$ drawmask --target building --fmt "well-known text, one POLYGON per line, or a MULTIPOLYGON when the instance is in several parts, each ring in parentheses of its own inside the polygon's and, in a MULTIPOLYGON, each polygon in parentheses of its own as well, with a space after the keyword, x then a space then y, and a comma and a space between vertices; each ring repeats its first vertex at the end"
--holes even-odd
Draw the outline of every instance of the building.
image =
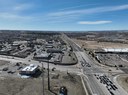
POLYGON ((36 39, 36 41, 34 43, 37 45, 41 45, 46 43, 45 39, 36 39))
POLYGON ((53 44, 54 42, 55 41, 52 40, 48 41, 48 44, 53 44))
POLYGON ((53 48, 55 46, 48 44, 44 47, 47 48, 53 48))
POLYGON ((51 54, 50 53, 42 52, 41 53, 37 53, 34 57, 36 59, 47 59, 47 60, 51 58, 51 54))
POLYGON ((58 49, 47 49, 47 53, 63 53, 62 50, 58 49))
POLYGON ((31 65, 27 66, 20 71, 19 73, 22 75, 31 75, 35 74, 39 67, 38 65, 30 64, 31 65))
POLYGON ((0 54, 6 55, 10 55, 10 54, 13 49, 11 48, 3 48, 0 50, 0 54))
POLYGON ((124 53, 128 53, 128 48, 104 48, 102 49, 106 52, 119 52, 124 53))
POLYGON ((14 47, 16 45, 23 45, 21 44, 27 45, 28 42, 26 41, 14 41, 13 43, 14 47))

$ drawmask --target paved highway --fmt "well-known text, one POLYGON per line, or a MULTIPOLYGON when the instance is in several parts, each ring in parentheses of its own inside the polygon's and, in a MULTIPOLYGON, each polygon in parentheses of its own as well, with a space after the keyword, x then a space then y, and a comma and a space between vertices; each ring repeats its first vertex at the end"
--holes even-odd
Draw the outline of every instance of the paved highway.
MULTIPOLYGON (((99 69, 99 65, 98 67, 95 63, 94 65, 93 59, 92 61, 91 59, 81 48, 68 37, 64 34, 62 34, 62 38, 67 42, 69 43, 69 44, 72 48, 75 53, 76 53, 79 63, 83 62, 85 65, 86 66, 82 66, 82 71, 83 75, 87 78, 83 78, 87 80, 84 81, 87 81, 89 85, 88 85, 90 89, 91 92, 88 92, 93 94, 91 95, 112 95, 108 90, 107 89, 105 85, 101 83, 95 78, 94 74, 100 74, 98 75, 102 74, 102 75, 106 73, 102 70, 102 68, 99 69)), ((113 95, 121 95, 121 94, 123 95, 127 95, 127 93, 119 89, 116 90, 112 92, 114 93, 113 95)))

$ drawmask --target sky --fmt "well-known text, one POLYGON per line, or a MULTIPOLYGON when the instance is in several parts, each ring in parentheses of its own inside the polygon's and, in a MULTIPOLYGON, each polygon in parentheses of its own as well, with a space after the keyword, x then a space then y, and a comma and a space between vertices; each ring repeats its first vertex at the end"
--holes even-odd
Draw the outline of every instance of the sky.
POLYGON ((112 30, 128 30, 128 0, 0 0, 0 29, 2 30, 6 29, 7 30, 41 30, 60 31, 83 31, 112 30))

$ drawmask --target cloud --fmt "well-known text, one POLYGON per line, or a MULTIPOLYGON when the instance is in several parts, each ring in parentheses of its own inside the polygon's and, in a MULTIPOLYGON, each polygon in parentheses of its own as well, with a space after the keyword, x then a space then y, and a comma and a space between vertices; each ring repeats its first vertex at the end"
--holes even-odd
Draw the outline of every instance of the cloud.
POLYGON ((82 21, 78 22, 78 24, 82 24, 91 25, 104 24, 112 23, 112 21, 82 21))
POLYGON ((33 7, 33 4, 19 4, 13 7, 14 12, 15 11, 20 11, 29 9, 33 7))
POLYGON ((128 4, 124 5, 116 6, 112 6, 102 7, 98 7, 86 9, 73 10, 63 11, 56 12, 50 13, 49 12, 48 16, 59 16, 72 15, 78 14, 81 15, 90 14, 97 13, 108 12, 115 11, 124 10, 128 9, 128 4))
MULTIPOLYGON (((55 21, 59 22, 63 22, 64 21, 65 22, 69 20, 69 22, 72 21, 74 22, 75 21, 81 20, 80 19, 81 16, 86 16, 87 15, 99 13, 110 12, 118 11, 123 10, 127 10, 128 8, 128 4, 124 4, 126 5, 111 6, 109 6, 103 7, 105 6, 101 7, 97 7, 85 9, 81 8, 83 9, 73 9, 76 7, 71 7, 71 10, 69 7, 69 10, 67 9, 62 10, 54 12, 48 13, 45 15, 45 18, 48 19, 51 19, 47 21, 52 22, 50 21, 55 22, 53 21, 57 22, 55 21)), ((75 6, 78 7, 80 6, 75 6)))
POLYGON ((94 5, 92 6, 97 5, 99 4, 85 4, 87 5, 83 4, 85 5, 74 6, 61 9, 58 10, 62 11, 69 10, 78 8, 90 6, 94 5))
POLYGON ((28 12, 25 11, 30 11, 27 9, 32 9, 34 5, 34 4, 30 2, 31 3, 26 2, 28 3, 21 3, 15 0, 11 2, 9 1, 11 0, 6 0, 8 1, 2 1, 4 2, 0 1, 0 3, 4 4, 2 5, 0 4, 2 6, 0 10, 0 20, 4 20, 2 19, 7 20, 11 20, 9 21, 14 20, 18 21, 25 20, 23 21, 28 20, 29 20, 33 18, 33 17, 26 13, 28 12))
POLYGON ((0 13, 0 19, 4 19, 13 20, 28 20, 34 18, 30 16, 26 16, 15 14, 3 12, 4 13, 0 13))

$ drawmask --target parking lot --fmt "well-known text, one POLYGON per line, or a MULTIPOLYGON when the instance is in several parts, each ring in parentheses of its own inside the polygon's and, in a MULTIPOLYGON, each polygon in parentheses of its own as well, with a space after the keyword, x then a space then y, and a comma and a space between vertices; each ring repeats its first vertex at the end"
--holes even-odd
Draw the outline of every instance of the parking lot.
MULTIPOLYGON (((0 76, 3 77, 9 77, 7 76, 12 77, 20 77, 19 72, 19 71, 25 67, 27 65, 25 64, 20 62, 12 63, 7 61, 3 61, 4 63, 4 64, 0 66, 0 76), (5 64, 5 62, 6 62, 6 63, 5 64)), ((0 62, 2 62, 1 60, 0 62)))

